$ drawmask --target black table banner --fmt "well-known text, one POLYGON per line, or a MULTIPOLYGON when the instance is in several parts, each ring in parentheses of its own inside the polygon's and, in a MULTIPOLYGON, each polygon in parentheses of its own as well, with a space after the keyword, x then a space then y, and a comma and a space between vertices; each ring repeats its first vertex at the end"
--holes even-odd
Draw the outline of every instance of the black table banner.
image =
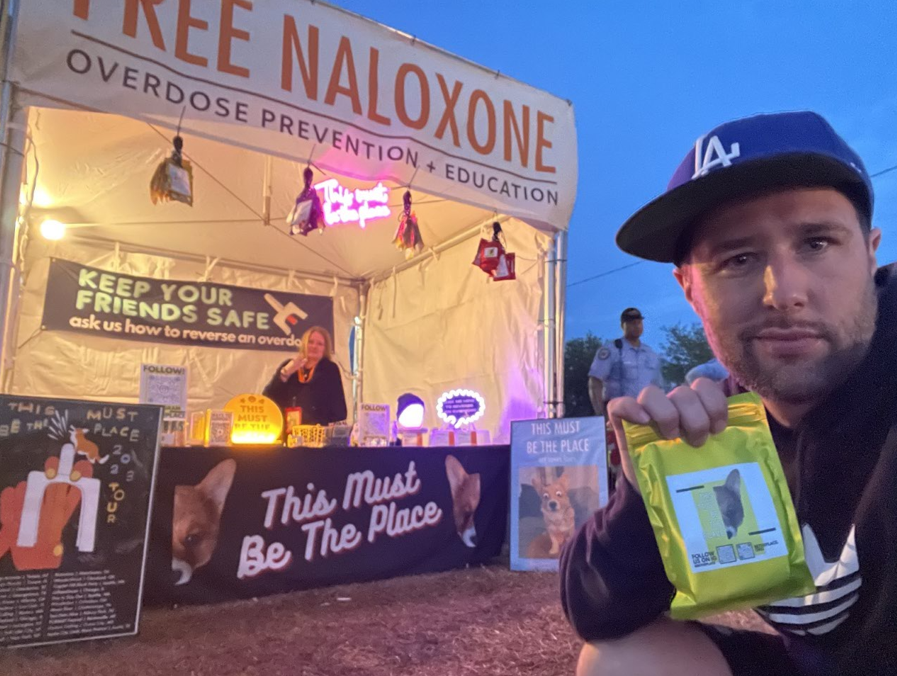
POLYGON ((445 570, 486 562, 500 554, 507 530, 510 455, 508 445, 454 448, 176 448, 162 448, 146 581, 147 603, 207 603, 338 584, 445 570))

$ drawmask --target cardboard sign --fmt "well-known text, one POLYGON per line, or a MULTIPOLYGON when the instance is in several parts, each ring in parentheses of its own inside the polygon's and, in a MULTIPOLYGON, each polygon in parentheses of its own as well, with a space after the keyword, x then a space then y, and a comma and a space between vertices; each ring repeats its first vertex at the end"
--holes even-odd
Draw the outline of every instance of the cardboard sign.
POLYGON ((605 424, 602 417, 512 421, 511 449, 511 570, 557 570, 560 548, 596 510, 607 503, 608 496, 605 424))
POLYGON ((73 401, 0 395, 0 646, 23 646, 137 634, 149 522, 157 456, 161 409, 154 406, 73 401))

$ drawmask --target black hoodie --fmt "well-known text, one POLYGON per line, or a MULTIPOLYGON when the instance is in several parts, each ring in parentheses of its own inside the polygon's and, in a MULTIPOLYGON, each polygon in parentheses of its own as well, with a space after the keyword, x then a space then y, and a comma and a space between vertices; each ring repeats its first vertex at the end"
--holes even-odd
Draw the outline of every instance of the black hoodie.
MULTIPOLYGON (((784 467, 802 531, 809 564, 817 583, 817 593, 800 599, 788 599, 757 610, 784 637, 797 662, 805 651, 824 655, 839 674, 897 674, 897 266, 891 265, 878 272, 879 306, 877 329, 867 357, 850 378, 791 431, 770 420, 773 435, 784 467)), ((583 526, 562 552, 560 566, 563 607, 573 627, 587 641, 618 638, 646 625, 668 610, 674 590, 667 580, 641 497, 623 479, 608 505, 583 526)))

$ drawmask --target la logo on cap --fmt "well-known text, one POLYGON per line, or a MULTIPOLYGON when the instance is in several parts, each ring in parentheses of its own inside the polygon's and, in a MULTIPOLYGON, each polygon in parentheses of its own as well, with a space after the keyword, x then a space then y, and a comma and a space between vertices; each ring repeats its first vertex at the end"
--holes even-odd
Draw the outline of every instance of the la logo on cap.
POLYGON ((732 160, 740 156, 740 147, 738 142, 732 143, 730 151, 726 152, 718 136, 714 135, 707 143, 706 150, 703 146, 706 136, 702 136, 697 139, 695 146, 695 172, 692 179, 708 174, 712 170, 720 166, 732 166, 732 160))

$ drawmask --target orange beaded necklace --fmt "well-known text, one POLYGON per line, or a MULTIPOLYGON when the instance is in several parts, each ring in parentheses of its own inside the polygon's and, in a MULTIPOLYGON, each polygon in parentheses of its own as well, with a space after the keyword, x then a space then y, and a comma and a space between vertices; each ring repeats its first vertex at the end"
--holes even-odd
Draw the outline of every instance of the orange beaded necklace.
POLYGON ((297 371, 297 377, 300 383, 308 383, 312 378, 317 364, 308 370, 301 368, 297 371))

